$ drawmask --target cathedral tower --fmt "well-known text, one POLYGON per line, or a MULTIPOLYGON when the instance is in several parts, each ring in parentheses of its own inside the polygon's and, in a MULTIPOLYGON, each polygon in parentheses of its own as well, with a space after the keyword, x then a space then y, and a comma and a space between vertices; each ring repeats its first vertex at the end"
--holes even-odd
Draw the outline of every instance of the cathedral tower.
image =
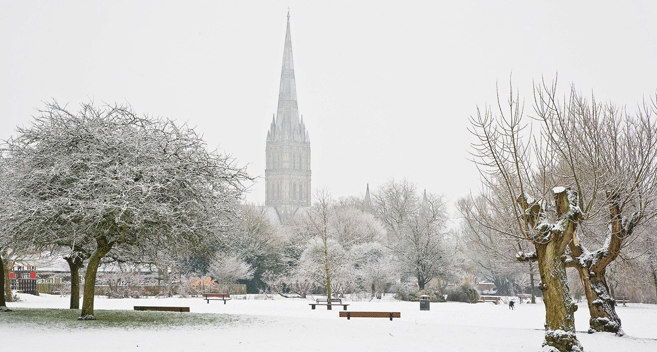
POLYGON ((267 135, 266 148, 265 190, 266 194, 265 205, 276 209, 281 220, 289 219, 299 208, 311 206, 311 177, 310 140, 303 121, 303 116, 299 117, 293 61, 290 28, 290 17, 288 11, 286 33, 281 74, 277 113, 274 117, 267 135))

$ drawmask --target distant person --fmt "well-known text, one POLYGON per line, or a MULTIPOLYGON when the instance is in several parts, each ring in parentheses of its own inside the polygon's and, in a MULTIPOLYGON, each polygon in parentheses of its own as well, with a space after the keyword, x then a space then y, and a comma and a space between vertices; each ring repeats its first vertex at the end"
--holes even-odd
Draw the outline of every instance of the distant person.
POLYGON ((514 310, 515 306, 515 304, 514 300, 510 300, 508 304, 509 305, 509 309, 514 310))

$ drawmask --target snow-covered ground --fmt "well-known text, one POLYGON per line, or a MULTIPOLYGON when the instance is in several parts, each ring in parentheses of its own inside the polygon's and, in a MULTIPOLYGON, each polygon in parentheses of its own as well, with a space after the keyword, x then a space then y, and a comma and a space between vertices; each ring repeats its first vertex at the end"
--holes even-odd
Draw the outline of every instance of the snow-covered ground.
MULTIPOLYGON (((189 306, 192 312, 236 315, 245 318, 226 326, 161 329, 84 329, 69 331, 46 326, 29 329, 3 326, 0 330, 0 351, 206 351, 374 351, 505 351, 538 351, 543 340, 544 309, 542 304, 517 304, 515 310, 509 310, 506 305, 452 303, 431 303, 431 311, 420 311, 418 302, 399 302, 387 297, 383 300, 365 301, 350 300, 349 311, 401 311, 401 319, 338 318, 341 307, 334 306, 332 312, 321 306, 314 310, 309 309, 310 299, 257 299, 263 296, 249 296, 236 297, 224 305, 222 301, 212 301, 208 304, 201 298, 175 298, 109 299, 96 296, 94 309, 119 309, 132 310, 134 305, 158 305, 189 306)), ((657 306, 633 304, 616 308, 627 336, 617 337, 611 334, 586 334, 588 313, 585 303, 580 303, 576 318, 578 337, 586 351, 612 351, 657 352, 657 306)), ((21 295, 21 302, 9 303, 8 307, 45 308, 67 308, 69 298, 49 295, 35 296, 21 295)))

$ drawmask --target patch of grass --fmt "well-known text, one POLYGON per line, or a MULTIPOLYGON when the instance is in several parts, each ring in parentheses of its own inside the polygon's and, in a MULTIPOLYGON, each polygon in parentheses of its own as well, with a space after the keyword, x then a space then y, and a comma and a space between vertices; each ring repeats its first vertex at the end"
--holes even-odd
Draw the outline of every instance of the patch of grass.
POLYGON ((173 329, 192 326, 199 327, 219 327, 230 324, 245 323, 247 319, 222 314, 202 313, 190 313, 118 310, 94 310, 96 320, 78 321, 81 310, 63 309, 13 308, 11 312, 0 313, 0 331, 4 327, 36 327, 58 329, 107 329, 115 328, 128 330, 133 329, 173 329))

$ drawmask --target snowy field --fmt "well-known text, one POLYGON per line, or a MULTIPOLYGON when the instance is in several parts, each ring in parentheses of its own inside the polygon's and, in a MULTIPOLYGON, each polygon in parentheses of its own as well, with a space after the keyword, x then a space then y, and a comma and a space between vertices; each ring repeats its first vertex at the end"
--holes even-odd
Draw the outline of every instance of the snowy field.
MULTIPOLYGON (((542 304, 522 304, 510 311, 506 305, 452 303, 431 303, 431 311, 419 311, 419 302, 400 302, 390 299, 369 301, 347 300, 351 311, 401 311, 401 319, 338 318, 341 307, 334 306, 332 312, 321 306, 314 310, 309 309, 310 299, 264 299, 260 296, 249 295, 236 297, 224 305, 222 301, 212 301, 208 304, 201 298, 174 298, 110 299, 96 296, 95 309, 132 310, 134 305, 156 305, 189 306, 192 313, 162 313, 171 314, 214 313, 235 316, 237 321, 224 326, 206 326, 164 329, 82 329, 69 331, 46 326, 35 328, 0 326, 0 351, 159 351, 333 351, 505 351, 539 351, 543 337, 544 308, 542 304)), ((657 305, 628 304, 617 308, 627 336, 617 337, 611 334, 586 334, 588 313, 585 303, 580 303, 576 318, 578 337, 586 351, 643 352, 657 352, 657 305)), ((68 308, 69 298, 49 295, 35 296, 20 294, 21 302, 8 303, 9 308, 68 308)))

